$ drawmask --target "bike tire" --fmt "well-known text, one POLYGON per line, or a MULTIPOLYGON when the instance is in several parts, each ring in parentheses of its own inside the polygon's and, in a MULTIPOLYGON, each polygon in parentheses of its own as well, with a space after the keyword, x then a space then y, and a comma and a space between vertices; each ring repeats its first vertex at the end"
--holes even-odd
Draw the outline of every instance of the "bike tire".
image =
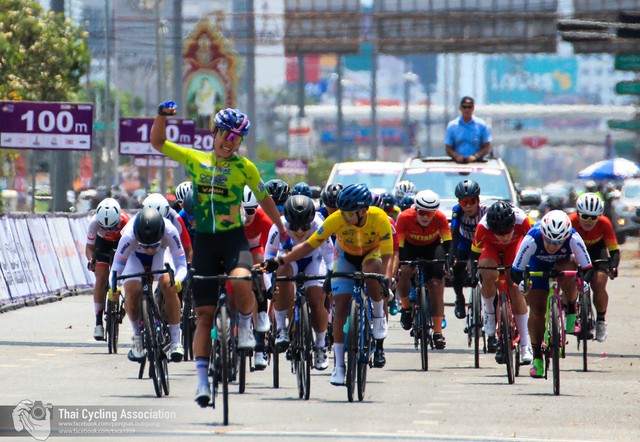
POLYGON ((551 337, 550 337, 553 379, 553 390, 555 395, 560 395, 560 368, 561 346, 561 328, 560 313, 557 302, 553 302, 551 306, 551 337))
POLYGON ((357 386, 358 400, 362 402, 365 396, 366 388, 367 371, 370 364, 372 339, 371 336, 371 327, 369 321, 369 317, 366 313, 363 315, 364 325, 362 328, 362 333, 360 334, 362 341, 362 349, 359 353, 357 376, 357 386))
POLYGON ((122 306, 119 301, 114 304, 114 310, 112 316, 113 323, 112 330, 112 348, 113 354, 118 354, 119 331, 119 327, 121 320, 121 312, 123 309, 123 304, 122 306))
POLYGON ((162 388, 165 395, 169 395, 170 389, 170 379, 168 365, 168 359, 166 353, 162 350, 166 345, 170 343, 170 337, 168 329, 165 325, 161 325, 160 334, 165 338, 158 345, 158 349, 159 365, 160 371, 159 371, 162 388))
POLYGON ((270 354, 273 370, 273 388, 279 388, 279 354, 275 345, 275 339, 277 331, 276 323, 275 318, 271 317, 271 328, 270 332, 268 336, 268 342, 270 354))
POLYGON ((248 357, 248 351, 244 350, 239 350, 237 351, 239 363, 239 372, 238 379, 239 389, 239 393, 242 394, 246 391, 246 368, 247 364, 246 364, 248 357))
POLYGON ((151 377, 157 398, 162 396, 162 388, 158 374, 159 369, 156 365, 157 358, 156 354, 157 350, 157 339, 155 323, 155 318, 153 314, 153 307, 143 294, 142 306, 144 325, 146 330, 144 343, 147 351, 147 360, 149 363, 149 376, 151 377))
POLYGON ((184 360, 191 360, 194 358, 193 351, 193 343, 192 312, 192 300, 190 286, 187 286, 183 292, 183 306, 181 316, 182 342, 184 349, 184 360))
POLYGON ((211 390, 210 405, 214 410, 216 406, 215 403, 219 388, 219 382, 221 373, 220 370, 220 359, 218 339, 216 334, 216 339, 211 339, 211 349, 210 353, 209 362, 208 373, 211 378, 211 390))
POLYGON ((299 397, 308 400, 310 396, 311 370, 312 353, 311 330, 309 307, 305 299, 300 306, 300 322, 299 333, 298 364, 297 374, 299 381, 299 397), (300 385, 302 388, 300 392, 300 385))
POLYGON ((418 314, 419 318, 418 322, 419 326, 419 334, 418 332, 420 343, 421 361, 422 371, 428 371, 428 358, 429 336, 429 325, 428 321, 429 313, 429 307, 427 295, 425 287, 423 285, 420 289, 419 308, 418 314))
POLYGON ((359 303, 353 298, 350 303, 349 314, 349 326, 347 334, 347 360, 346 373, 347 395, 349 403, 354 401, 354 393, 357 375, 359 327, 359 303))
POLYGON ((511 328, 509 318, 507 294, 503 293, 500 296, 500 344, 502 347, 503 355, 507 373, 508 383, 512 385, 515 381, 514 353, 512 345, 511 328))
POLYGON ((105 311, 105 326, 106 339, 108 347, 108 353, 111 354, 115 353, 113 343, 113 324, 115 315, 113 314, 114 306, 114 302, 108 299, 107 299, 105 311))
POLYGON ((482 317, 482 306, 480 284, 478 283, 472 290, 471 298, 472 296, 472 327, 471 332, 473 333, 474 353, 474 368, 480 368, 480 339, 482 332, 483 319, 482 317))
POLYGON ((588 371, 588 347, 589 335, 591 331, 592 316, 590 295, 589 291, 582 291, 580 298, 580 305, 579 303, 581 330, 578 339, 578 344, 581 340, 582 348, 583 370, 584 372, 588 371))
POLYGON ((218 338, 220 354, 220 361, 222 388, 223 416, 223 425, 229 425, 229 385, 231 366, 230 347, 232 346, 230 333, 231 329, 231 324, 228 306, 224 303, 220 308, 218 314, 219 321, 215 322, 221 326, 218 329, 218 338))

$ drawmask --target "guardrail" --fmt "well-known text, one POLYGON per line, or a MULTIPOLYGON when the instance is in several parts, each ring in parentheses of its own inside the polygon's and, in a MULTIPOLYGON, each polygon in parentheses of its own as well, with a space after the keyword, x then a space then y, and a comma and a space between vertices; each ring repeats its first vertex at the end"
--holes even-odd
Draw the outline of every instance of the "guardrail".
POLYGON ((95 279, 93 273, 87 270, 85 252, 87 233, 90 218, 90 214, 29 214, 18 213, 0 216, 0 312, 19 307, 48 302, 93 286, 95 279))

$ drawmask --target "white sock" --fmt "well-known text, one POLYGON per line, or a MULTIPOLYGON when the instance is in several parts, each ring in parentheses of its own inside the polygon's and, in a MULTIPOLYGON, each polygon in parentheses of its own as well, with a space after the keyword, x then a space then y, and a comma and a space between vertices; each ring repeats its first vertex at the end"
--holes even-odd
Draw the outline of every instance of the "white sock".
POLYGON ((238 327, 241 328, 249 328, 250 326, 251 320, 252 318, 252 314, 244 314, 240 312, 238 312, 238 327))
POLYGON ((94 301, 94 307, 95 315, 97 315, 104 311, 105 307, 105 303, 95 303, 94 301))
POLYGON ((528 330, 528 313, 523 314, 514 314, 515 322, 520 334, 520 346, 530 346, 530 340, 528 330))
POLYGON ((180 323, 176 324, 168 324, 168 326, 170 334, 170 339, 172 344, 175 343, 179 343, 180 341, 180 323))
POLYGON ((344 344, 339 344, 335 343, 333 344, 334 360, 334 365, 337 366, 345 367, 344 354, 344 344))
POLYGON ((384 304, 384 300, 379 300, 381 301, 372 301, 373 309, 373 316, 376 318, 380 318, 385 317, 384 304))
POLYGON ((277 328, 278 330, 283 329, 287 328, 286 327, 287 310, 280 311, 276 310, 275 311, 275 315, 277 328))
POLYGON ((326 331, 322 332, 316 332, 316 336, 315 343, 316 348, 322 348, 326 345, 325 344, 326 331))
POLYGON ((132 327, 134 336, 138 336, 141 334, 140 331, 140 320, 139 318, 135 320, 130 320, 132 327))
POLYGON ((482 301, 484 309, 487 314, 495 314, 495 310, 494 305, 495 295, 494 295, 490 298, 486 298, 482 295, 482 301))

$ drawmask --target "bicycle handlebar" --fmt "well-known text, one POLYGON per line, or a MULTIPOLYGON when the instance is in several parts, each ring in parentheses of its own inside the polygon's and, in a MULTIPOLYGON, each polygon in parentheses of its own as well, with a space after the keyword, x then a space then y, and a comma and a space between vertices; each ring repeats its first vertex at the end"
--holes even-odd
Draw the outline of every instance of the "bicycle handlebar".
POLYGON ((251 269, 251 275, 241 276, 236 276, 223 274, 217 275, 199 275, 193 274, 192 277, 193 279, 202 280, 214 280, 218 281, 237 280, 254 281, 258 281, 263 274, 262 270, 258 269, 251 269))
POLYGON ((160 270, 151 270, 133 274, 121 275, 116 277, 114 273, 112 280, 112 286, 115 287, 117 286, 116 282, 120 280, 137 277, 146 277, 151 276, 157 274, 163 274, 168 273, 170 277, 170 282, 172 286, 175 284, 174 275, 174 271, 168 263, 165 262, 164 269, 160 270))
POLYGON ((273 279, 277 282, 303 282, 315 280, 323 280, 327 278, 327 275, 307 275, 303 273, 298 273, 297 275, 289 276, 278 276, 273 279))

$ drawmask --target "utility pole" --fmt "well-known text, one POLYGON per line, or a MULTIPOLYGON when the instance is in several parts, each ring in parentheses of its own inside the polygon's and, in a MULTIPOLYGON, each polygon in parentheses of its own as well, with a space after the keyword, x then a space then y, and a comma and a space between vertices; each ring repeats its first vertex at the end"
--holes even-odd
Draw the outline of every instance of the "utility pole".
MULTIPOLYGON (((250 118, 257 118, 256 109, 256 102, 255 97, 256 93, 255 86, 256 79, 255 52, 255 43, 256 39, 255 30, 255 25, 254 0, 247 0, 247 17, 248 21, 247 26, 248 39, 246 61, 247 59, 246 72, 246 93, 247 113, 250 118)), ((246 144, 249 158, 257 159, 257 148, 258 124, 252 124, 252 136, 246 139, 246 144)))
POLYGON ((344 123, 342 101, 343 103, 343 83, 342 85, 343 76, 342 55, 338 54, 336 62, 336 72, 337 76, 336 91, 337 113, 337 155, 338 161, 344 161, 346 157, 344 150, 343 139, 343 125, 344 123))
MULTIPOLYGON (((165 96, 164 89, 165 80, 164 71, 164 57, 163 50, 164 24, 160 17, 160 4, 162 0, 156 0, 155 7, 156 48, 157 72, 157 101, 160 101, 165 96)), ((159 193, 165 196, 167 189, 167 180, 166 157, 162 155, 162 163, 159 180, 159 193)))
POLYGON ((371 156, 374 161, 378 161, 378 137, 377 114, 377 46, 374 42, 372 49, 371 60, 371 77, 370 81, 371 93, 370 95, 371 103, 371 156))

